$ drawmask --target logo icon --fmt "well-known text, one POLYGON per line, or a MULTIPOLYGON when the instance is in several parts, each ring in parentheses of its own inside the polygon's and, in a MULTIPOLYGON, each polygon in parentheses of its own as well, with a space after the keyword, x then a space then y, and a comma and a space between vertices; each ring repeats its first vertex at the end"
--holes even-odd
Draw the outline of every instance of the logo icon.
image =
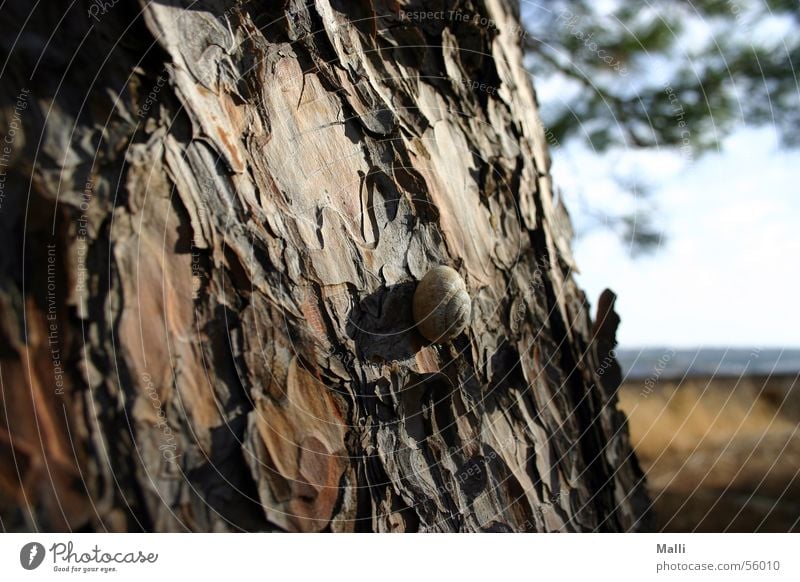
POLYGON ((29 542, 23 546, 20 552, 20 562, 23 568, 27 570, 33 570, 40 566, 45 557, 45 549, 43 545, 37 542, 29 542))

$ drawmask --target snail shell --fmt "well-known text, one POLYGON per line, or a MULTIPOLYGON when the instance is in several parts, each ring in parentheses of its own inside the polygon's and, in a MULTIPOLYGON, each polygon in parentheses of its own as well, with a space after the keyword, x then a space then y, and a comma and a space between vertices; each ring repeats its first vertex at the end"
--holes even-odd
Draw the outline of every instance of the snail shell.
POLYGON ((437 266, 428 271, 417 286, 413 299, 413 316, 422 335, 432 342, 443 342, 453 339, 463 331, 470 321, 471 309, 471 301, 464 281, 457 271, 447 266, 437 266))

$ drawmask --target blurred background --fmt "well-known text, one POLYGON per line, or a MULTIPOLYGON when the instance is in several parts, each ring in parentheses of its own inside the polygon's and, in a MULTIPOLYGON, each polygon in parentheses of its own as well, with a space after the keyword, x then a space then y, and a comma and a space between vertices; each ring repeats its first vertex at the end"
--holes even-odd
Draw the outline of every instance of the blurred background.
POLYGON ((800 531, 800 394, 800 318, 796 291, 800 288, 800 86, 795 64, 800 64, 800 7, 796 1, 734 0, 687 1, 629 0, 523 2, 524 40, 553 159, 552 174, 573 217, 578 281, 594 303, 605 287, 615 290, 620 317, 618 353, 625 378, 620 394, 621 406, 629 416, 632 440, 645 470, 660 528, 671 531, 800 531))

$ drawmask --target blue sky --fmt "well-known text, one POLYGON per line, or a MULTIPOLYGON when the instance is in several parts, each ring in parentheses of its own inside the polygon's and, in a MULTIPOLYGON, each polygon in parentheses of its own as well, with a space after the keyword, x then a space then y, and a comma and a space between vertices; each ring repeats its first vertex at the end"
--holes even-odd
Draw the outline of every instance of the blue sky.
POLYGON ((622 210, 633 202, 614 187, 610 169, 634 163, 638 174, 647 176, 654 186, 652 196, 658 210, 658 222, 664 227, 669 239, 652 255, 633 259, 626 244, 606 229, 592 229, 573 243, 580 272, 576 278, 594 303, 604 287, 611 287, 618 295, 617 309, 623 319, 617 336, 623 347, 656 346, 692 347, 703 346, 800 347, 800 161, 800 152, 781 149, 773 128, 741 128, 723 142, 719 151, 692 160, 670 152, 608 154, 600 156, 579 145, 570 144, 554 152, 553 173, 580 232, 583 219, 578 211, 581 197, 592 205, 622 210))
MULTIPOLYGON (((800 347, 800 150, 782 150, 774 127, 755 128, 743 124, 720 143, 717 151, 698 156, 694 152, 614 150, 601 155, 576 138, 552 149, 554 182, 571 213, 578 236, 573 245, 580 273, 575 276, 593 304, 606 286, 618 294, 617 310, 623 319, 617 335, 622 347, 800 347), (668 239, 651 255, 632 259, 629 246, 614 232, 596 225, 582 209, 588 208, 615 216, 638 210, 654 215, 654 223, 665 231, 668 239), (636 199, 621 191, 616 178, 637 180, 649 184, 650 198, 636 199)), ((778 46, 795 33, 795 21, 760 14, 757 2, 729 3, 743 18, 703 22, 700 18, 689 18, 669 54, 653 55, 632 74, 619 80, 635 91, 640 84, 663 85, 692 53, 724 36, 738 35, 740 42, 778 46)), ((533 79, 541 106, 563 105, 587 89, 579 82, 557 75, 533 79)), ((526 0, 522 4, 529 19, 538 11, 550 11, 550 5, 526 0)), ((603 0, 596 5, 598 13, 611 14, 617 0, 603 0)), ((658 16, 659 5, 646 3, 649 16, 658 16)))

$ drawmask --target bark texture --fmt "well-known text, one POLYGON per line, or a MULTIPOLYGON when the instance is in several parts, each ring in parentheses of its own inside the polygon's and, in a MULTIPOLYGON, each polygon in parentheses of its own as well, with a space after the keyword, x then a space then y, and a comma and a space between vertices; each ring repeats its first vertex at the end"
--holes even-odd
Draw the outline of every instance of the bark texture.
POLYGON ((643 529, 649 522, 643 477, 630 448, 625 418, 615 407, 618 378, 603 374, 603 360, 613 359, 615 316, 610 298, 594 323, 584 296, 572 280, 569 217, 552 190, 546 142, 529 76, 523 67, 516 7, 501 0, 411 3, 390 0, 243 2, 163 0, 109 4, 48 2, 46 7, 13 0, 0 9, 5 27, 20 33, 3 38, 3 135, 15 133, 5 162, 0 227, 0 388, 0 517, 5 530, 568 531, 643 529), (454 342, 430 345, 414 328, 410 303, 417 280, 439 263, 454 266, 464 278, 472 301, 472 323, 454 342), (419 10, 444 10, 445 18, 414 18, 419 10))

